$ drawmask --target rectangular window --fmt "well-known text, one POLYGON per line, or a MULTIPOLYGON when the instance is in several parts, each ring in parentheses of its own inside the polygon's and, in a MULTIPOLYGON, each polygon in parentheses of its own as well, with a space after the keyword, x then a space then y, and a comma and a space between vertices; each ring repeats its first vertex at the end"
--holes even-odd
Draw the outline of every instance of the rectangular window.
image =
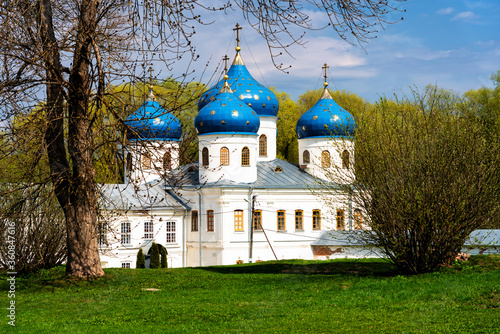
POLYGON ((234 213, 234 227, 235 231, 243 231, 243 210, 235 210, 234 213))
POLYGON ((361 229, 362 227, 362 213, 360 209, 356 209, 355 208, 353 217, 354 219, 354 228, 357 229, 361 229))
POLYGON ((303 211, 301 210, 296 210, 295 213, 295 229, 298 230, 303 230, 303 211))
POLYGON ((130 263, 131 262, 122 262, 121 264, 122 268, 129 269, 131 268, 130 263))
POLYGON ((144 223, 144 239, 150 240, 153 239, 154 236, 153 231, 153 222, 151 221, 147 221, 145 222, 144 223))
POLYGON ((107 231, 108 226, 106 222, 99 222, 98 225, 98 243, 100 247, 104 247, 108 246, 107 231))
POLYGON ((176 241, 176 223, 173 221, 167 221, 166 223, 165 221, 166 227, 166 243, 175 243, 176 241))
POLYGON ((208 210, 207 213, 207 231, 214 231, 214 211, 212 210, 208 210))
POLYGON ((321 230, 321 211, 319 210, 313 210, 313 230, 321 230))
POLYGON ((198 226, 198 211, 192 211, 191 227, 191 231, 196 232, 198 232, 199 227, 198 226))
POLYGON ((253 229, 256 230, 262 230, 262 211, 260 210, 256 210, 254 211, 253 220, 253 229))
POLYGON ((124 222, 122 223, 121 224, 121 243, 127 245, 131 244, 131 223, 129 222, 124 222))
POLYGON ((277 213, 277 230, 280 231, 286 230, 284 229, 286 228, 285 221, 285 210, 278 210, 277 213))
POLYGON ((337 222, 337 230, 341 230, 345 229, 345 211, 343 210, 337 210, 336 220, 337 222))

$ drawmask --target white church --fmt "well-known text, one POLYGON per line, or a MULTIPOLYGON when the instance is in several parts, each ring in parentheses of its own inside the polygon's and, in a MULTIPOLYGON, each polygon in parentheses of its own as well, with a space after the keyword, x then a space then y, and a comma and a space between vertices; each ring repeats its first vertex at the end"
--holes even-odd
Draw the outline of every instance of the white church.
POLYGON ((362 227, 362 211, 354 206, 343 193, 329 194, 325 201, 317 184, 333 169, 352 174, 354 141, 356 125, 354 118, 333 100, 327 88, 325 67, 325 87, 316 104, 299 119, 295 130, 298 136, 299 166, 276 157, 278 100, 272 92, 252 78, 245 65, 238 44, 234 59, 223 80, 203 94, 198 103, 199 112, 195 119, 199 146, 199 161, 185 166, 179 166, 179 141, 181 137, 181 124, 177 118, 159 105, 152 96, 125 121, 129 128, 125 162, 125 183, 103 185, 101 205, 104 209, 105 226, 99 232, 99 243, 103 268, 115 267, 135 268, 137 252, 141 247, 147 255, 153 241, 166 248, 168 255, 167 267, 181 267, 222 265, 284 259, 321 259, 359 255, 331 242, 327 234, 340 230, 354 230, 362 227))

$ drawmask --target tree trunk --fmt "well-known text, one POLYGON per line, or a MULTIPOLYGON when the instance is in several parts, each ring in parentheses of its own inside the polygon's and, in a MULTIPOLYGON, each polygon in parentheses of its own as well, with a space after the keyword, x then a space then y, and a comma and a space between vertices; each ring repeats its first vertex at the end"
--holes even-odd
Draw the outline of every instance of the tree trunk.
POLYGON ((68 253, 66 269, 67 275, 81 277, 101 276, 104 274, 100 262, 97 239, 97 198, 93 157, 93 143, 89 117, 90 85, 90 68, 91 46, 97 23, 96 17, 98 2, 94 0, 83 1, 81 5, 72 67, 67 88, 67 115, 65 115, 64 90, 59 49, 53 28, 51 4, 50 0, 40 0, 39 23, 44 51, 47 77, 47 126, 45 137, 54 191, 65 214, 67 233, 67 247, 68 253), (64 117, 68 118, 67 141, 65 141, 64 117))

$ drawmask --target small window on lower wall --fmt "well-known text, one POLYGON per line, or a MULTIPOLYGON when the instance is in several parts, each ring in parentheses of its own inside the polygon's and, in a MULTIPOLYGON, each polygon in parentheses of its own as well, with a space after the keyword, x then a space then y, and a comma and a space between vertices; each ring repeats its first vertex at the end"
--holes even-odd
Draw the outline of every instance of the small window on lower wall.
POLYGON ((194 210, 193 212, 192 210, 191 221, 191 231, 194 232, 198 232, 198 211, 194 210))
POLYGON ((356 229, 360 229, 362 228, 362 224, 363 220, 362 213, 360 209, 356 209, 355 208, 353 217, 354 219, 354 228, 356 229))
POLYGON ((340 209, 338 210, 337 211, 336 219, 337 225, 337 230, 341 230, 345 229, 345 211, 341 209, 340 209))
POLYGON ((234 230, 237 231, 243 231, 243 210, 235 210, 234 213, 234 230))
POLYGON ((285 210, 278 210, 277 213, 277 229, 278 231, 282 231, 286 230, 285 214, 285 210))
POLYGON ((298 230, 303 230, 303 210, 295 210, 295 229, 298 230))
POLYGON ((255 210, 253 216, 253 230, 261 231, 262 229, 262 211, 260 210, 255 210))
POLYGON ((321 230, 321 210, 313 210, 313 230, 321 230))
POLYGON ((122 262, 121 265, 122 268, 129 269, 131 268, 131 266, 130 262, 122 262))
POLYGON ((236 264, 242 264, 243 262, 243 260, 238 260, 237 259, 236 264))
POLYGON ((212 232, 210 231, 214 231, 214 211, 212 210, 207 210, 207 231, 212 232))

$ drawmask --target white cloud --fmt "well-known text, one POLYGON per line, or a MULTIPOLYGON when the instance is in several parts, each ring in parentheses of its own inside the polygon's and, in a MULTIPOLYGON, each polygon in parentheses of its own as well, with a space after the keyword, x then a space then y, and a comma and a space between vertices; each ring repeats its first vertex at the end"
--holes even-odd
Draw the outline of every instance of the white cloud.
POLYGON ((465 11, 467 12, 461 12, 456 15, 451 19, 454 20, 469 20, 479 18, 479 15, 475 14, 476 13, 469 11, 465 11))
POLYGON ((454 12, 454 8, 450 7, 446 7, 448 8, 443 8, 437 11, 436 14, 443 15, 448 15, 454 12))

